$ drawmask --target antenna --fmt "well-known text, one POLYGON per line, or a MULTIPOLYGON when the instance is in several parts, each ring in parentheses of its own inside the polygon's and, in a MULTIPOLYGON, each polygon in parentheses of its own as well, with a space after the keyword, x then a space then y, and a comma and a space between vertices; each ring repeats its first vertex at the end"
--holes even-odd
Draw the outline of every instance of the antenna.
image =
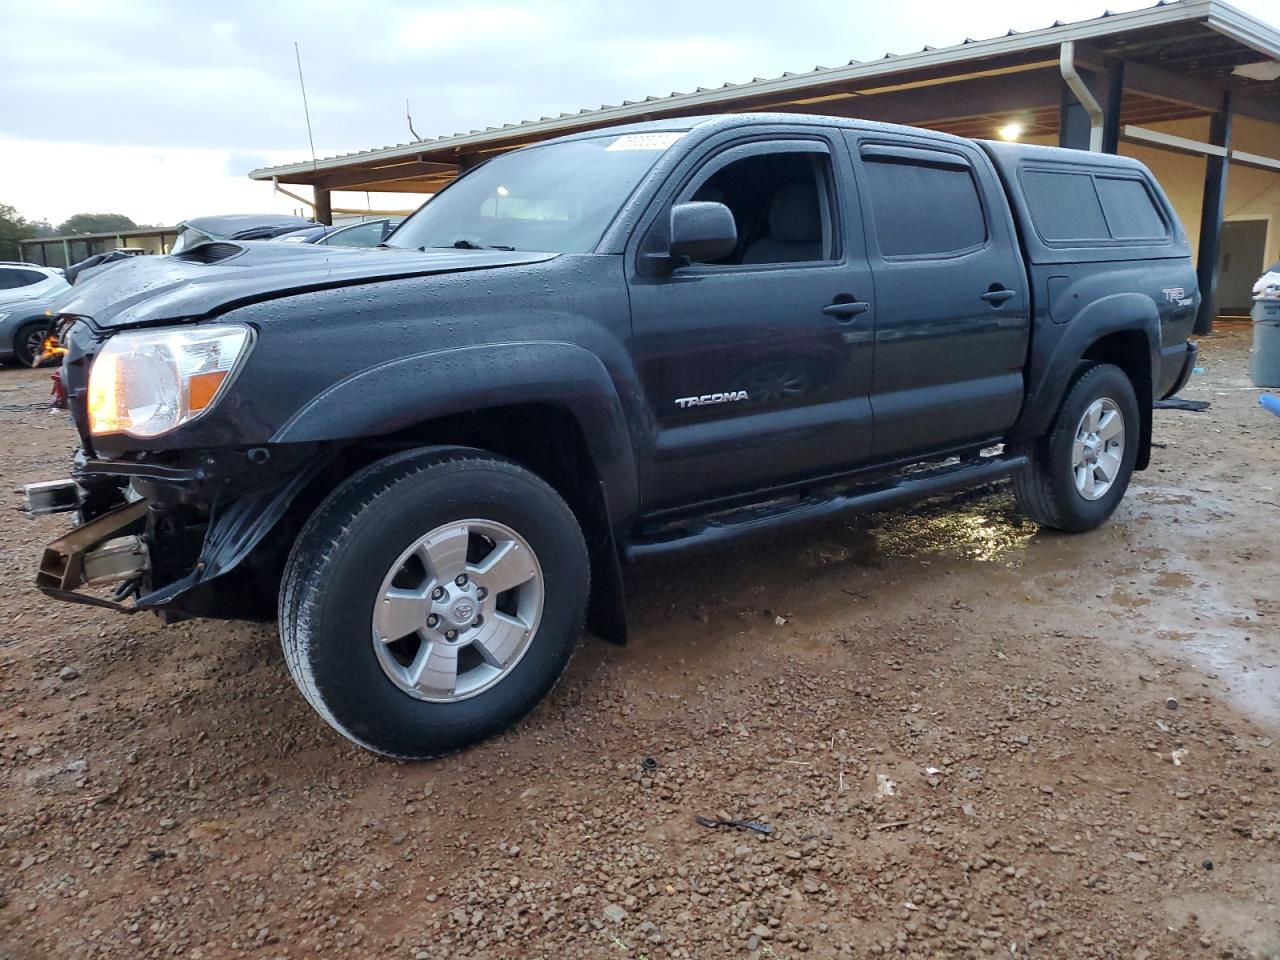
POLYGON ((304 112, 313 163, 313 170, 317 169, 317 163, 315 151, 304 80, 300 57, 299 45, 296 40, 294 44, 300 84, 304 108, 304 112))
POLYGON ((406 117, 410 132, 415 141, 421 141, 422 138, 414 130, 412 118, 410 110, 410 104, 408 99, 406 99, 406 117))

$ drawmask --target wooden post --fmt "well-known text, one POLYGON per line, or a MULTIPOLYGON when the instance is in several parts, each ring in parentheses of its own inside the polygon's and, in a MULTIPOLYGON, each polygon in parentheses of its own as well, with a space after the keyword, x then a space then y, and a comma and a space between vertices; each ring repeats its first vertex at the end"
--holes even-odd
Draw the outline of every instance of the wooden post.
POLYGON ((314 194, 314 217, 320 223, 327 225, 332 225, 331 191, 317 186, 313 188, 314 194))
POLYGON ((1226 90, 1222 96, 1221 108, 1212 116, 1209 137, 1210 144, 1226 148, 1222 156, 1206 155, 1206 164, 1197 260, 1197 276, 1201 299, 1194 330, 1198 335, 1211 333, 1216 318, 1218 269, 1228 176, 1233 114, 1232 92, 1226 90))

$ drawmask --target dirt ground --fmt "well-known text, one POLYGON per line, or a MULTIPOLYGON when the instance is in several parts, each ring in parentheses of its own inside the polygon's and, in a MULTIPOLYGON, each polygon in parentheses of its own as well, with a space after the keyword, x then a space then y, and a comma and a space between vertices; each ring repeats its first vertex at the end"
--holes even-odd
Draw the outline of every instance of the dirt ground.
POLYGON ((66 527, 64 516, 29 520, 17 512, 21 483, 64 476, 75 437, 63 417, 43 410, 46 373, 0 368, 0 823, 0 957, 559 958, 969 956, 1072 958, 1280 957, 1280 522, 1280 421, 1259 408, 1247 380, 1248 330, 1239 326, 1203 341, 1203 369, 1182 396, 1213 401, 1208 413, 1158 411, 1154 457, 1107 528, 1086 536, 1043 535, 1018 518, 1004 486, 833 525, 824 530, 633 572, 629 591, 634 639, 623 649, 587 638, 564 683, 526 722, 500 738, 438 763, 398 764, 364 754, 320 722, 290 684, 272 628, 204 621, 163 628, 154 619, 44 603, 29 587, 41 546, 66 527), (699 826, 694 815, 759 820, 771 833, 699 826))

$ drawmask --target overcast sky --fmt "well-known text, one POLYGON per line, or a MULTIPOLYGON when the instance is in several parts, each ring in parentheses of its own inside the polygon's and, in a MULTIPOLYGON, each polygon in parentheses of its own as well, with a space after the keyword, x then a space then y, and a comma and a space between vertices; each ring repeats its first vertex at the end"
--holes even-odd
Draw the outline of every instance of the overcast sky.
MULTIPOLYGON (((222 0, 215 4, 136 0, 0 0, 0 198, 27 216, 58 222, 74 212, 120 212, 139 222, 172 222, 200 214, 289 209, 297 205, 243 176, 253 167, 306 159, 310 154, 292 43, 300 43, 318 156, 408 141, 404 101, 411 100, 415 129, 425 137, 722 83, 905 52, 1071 20, 1150 5, 1122 0, 985 0, 981 2, 742 0, 671 3, 387 0, 222 0)), ((1244 10, 1275 20, 1276 0, 1240 0, 1244 10)), ((347 195, 344 203, 364 202, 364 195, 347 195)))

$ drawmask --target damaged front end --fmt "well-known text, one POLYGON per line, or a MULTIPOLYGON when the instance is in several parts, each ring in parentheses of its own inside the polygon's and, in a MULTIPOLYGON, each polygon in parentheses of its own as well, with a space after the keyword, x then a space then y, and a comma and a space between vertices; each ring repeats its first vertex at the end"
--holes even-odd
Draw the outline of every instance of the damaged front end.
POLYGON ((194 616, 240 619, 268 619, 273 615, 275 579, 291 536, 264 540, 330 459, 323 451, 306 444, 298 447, 233 449, 202 454, 190 465, 94 460, 80 455, 72 480, 29 485, 26 490, 27 508, 32 515, 75 510, 77 526, 45 547, 36 586, 50 598, 130 612, 153 610, 171 620, 194 616))
POLYGON ((27 485, 26 511, 33 516, 73 511, 75 528, 46 546, 35 583, 40 591, 52 598, 130 612, 153 610, 170 620, 196 616, 235 619, 269 619, 274 615, 276 579, 292 537, 289 531, 264 543, 269 532, 279 527, 291 505, 333 458, 322 444, 220 445, 206 450, 149 448, 96 434, 91 425, 89 372, 107 340, 86 322, 70 322, 60 330, 66 351, 61 372, 71 414, 85 447, 76 456, 71 478, 27 485))

